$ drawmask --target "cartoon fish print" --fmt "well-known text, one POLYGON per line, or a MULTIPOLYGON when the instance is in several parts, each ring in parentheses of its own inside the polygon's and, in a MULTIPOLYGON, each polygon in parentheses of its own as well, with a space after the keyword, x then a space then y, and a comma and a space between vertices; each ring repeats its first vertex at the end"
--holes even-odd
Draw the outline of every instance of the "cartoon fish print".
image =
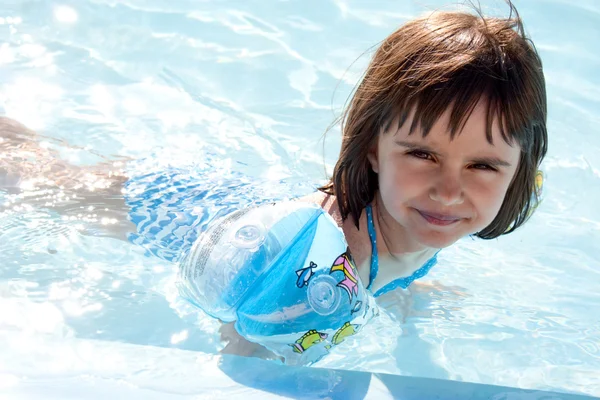
POLYGON ((338 345, 344 341, 348 337, 353 335, 357 333, 360 325, 354 324, 350 324, 350 322, 347 322, 334 334, 332 342, 334 345, 338 345))
POLYGON ((302 353, 307 350, 314 345, 321 342, 327 338, 329 334, 325 333, 319 332, 315 330, 310 330, 294 343, 289 345, 293 348, 293 351, 297 353, 302 353))
POLYGON ((349 297, 351 303, 354 295, 358 295, 358 276, 357 271, 352 262, 348 252, 345 252, 336 259, 333 264, 330 270, 330 274, 336 271, 342 271, 344 274, 344 279, 336 285, 344 289, 347 293, 349 297))
POLYGON ((300 288, 306 286, 312 277, 314 273, 313 269, 317 267, 317 266, 318 265, 311 261, 309 265, 309 266, 303 268, 296 271, 296 273, 298 277, 296 284, 297 287, 300 288))
POLYGON ((357 301, 351 311, 351 315, 356 313, 361 310, 362 306, 362 301, 357 301))

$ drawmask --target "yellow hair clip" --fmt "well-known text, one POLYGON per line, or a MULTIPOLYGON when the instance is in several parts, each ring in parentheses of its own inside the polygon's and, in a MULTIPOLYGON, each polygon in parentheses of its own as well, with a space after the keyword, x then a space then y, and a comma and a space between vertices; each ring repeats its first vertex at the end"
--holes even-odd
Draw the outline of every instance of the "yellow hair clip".
POLYGON ((543 186, 544 176, 542 171, 538 170, 536 173, 535 180, 535 188, 538 198, 541 198, 543 186))
POLYGON ((538 170, 535 175, 534 186, 535 196, 532 200, 533 204, 529 210, 528 217, 530 217, 542 201, 543 187, 544 179, 544 175, 542 171, 538 170))

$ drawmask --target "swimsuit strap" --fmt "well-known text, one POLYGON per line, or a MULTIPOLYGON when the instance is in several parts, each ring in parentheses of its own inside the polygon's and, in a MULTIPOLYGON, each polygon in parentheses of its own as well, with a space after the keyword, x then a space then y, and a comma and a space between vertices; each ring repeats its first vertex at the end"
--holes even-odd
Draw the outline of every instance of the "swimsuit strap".
MULTIPOLYGON (((376 297, 393 290, 399 287, 405 289, 415 280, 424 277, 437 263, 437 258, 438 250, 431 259, 430 259, 410 276, 397 279, 389 283, 377 291, 374 295, 376 297)), ((369 203, 366 208, 368 232, 371 241, 372 249, 369 282, 367 288, 370 292, 373 283, 378 273, 378 253, 376 243, 376 235, 371 206, 369 203)))
POLYGON ((372 247, 371 261, 370 266, 369 282, 367 288, 370 292, 372 285, 378 273, 378 254, 376 242, 376 234, 373 219, 371 203, 366 206, 368 232, 372 247))

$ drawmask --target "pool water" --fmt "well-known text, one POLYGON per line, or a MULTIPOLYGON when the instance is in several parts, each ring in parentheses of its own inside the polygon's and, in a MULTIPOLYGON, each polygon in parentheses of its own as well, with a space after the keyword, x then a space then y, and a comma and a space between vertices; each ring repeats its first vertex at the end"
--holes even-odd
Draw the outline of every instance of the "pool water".
MULTIPOLYGON (((327 0, 321 1, 70 0, 4 0, 0 5, 0 114, 16 119, 37 132, 42 155, 27 153, 21 167, 36 166, 49 153, 62 160, 40 175, 54 180, 0 191, 0 389, 28 379, 58 379, 68 383, 72 376, 105 376, 140 386, 153 384, 170 393, 188 393, 204 386, 167 374, 197 356, 215 357, 221 348, 217 324, 178 297, 174 285, 175 265, 121 238, 129 228, 118 190, 97 189, 97 195, 77 197, 68 171, 96 167, 103 171, 136 168, 143 172, 174 168, 207 183, 209 196, 199 212, 212 216, 218 213, 217 201, 246 202, 304 194, 322 182, 335 162, 340 142, 338 126, 323 134, 339 112, 369 60, 370 49, 406 19, 449 3, 440 1, 327 0), (127 354, 144 365, 120 369, 127 354)), ((599 124, 600 120, 600 4, 594 1, 522 0, 515 3, 544 61, 549 103, 549 154, 543 166, 546 177, 544 201, 530 222, 513 234, 493 241, 465 240, 440 253, 440 263, 427 277, 407 290, 389 293, 380 300, 388 312, 315 366, 331 369, 361 371, 600 396, 600 211, 595 200, 600 198, 599 124)), ((484 1, 483 9, 494 14, 506 11, 501 1, 484 1)), ((17 159, 15 152, 2 155, 2 160, 17 159)))

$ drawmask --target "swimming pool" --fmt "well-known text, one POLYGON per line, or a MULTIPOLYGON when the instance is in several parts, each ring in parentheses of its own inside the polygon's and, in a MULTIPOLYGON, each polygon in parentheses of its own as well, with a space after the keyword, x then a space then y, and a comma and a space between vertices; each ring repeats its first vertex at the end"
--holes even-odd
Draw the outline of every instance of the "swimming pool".
MULTIPOLYGON (((216 324, 177 298, 173 285, 173 266, 122 240, 91 235, 95 225, 121 218, 108 203, 92 198, 67 200, 57 183, 48 194, 30 190, 27 197, 0 192, 0 274, 0 388, 15 397, 34 398, 41 393, 61 399, 107 395, 174 398, 227 393, 293 396, 264 381, 266 376, 291 376, 292 390, 305 391, 318 380, 314 371, 320 371, 323 388, 340 388, 348 379, 375 398, 387 375, 358 374, 347 370, 415 377, 414 384, 448 393, 452 381, 600 396, 600 261, 600 212, 594 201, 599 196, 600 162, 594 157, 600 149, 598 132, 600 7, 591 0, 573 4, 557 0, 515 2, 544 60, 548 88, 550 151, 544 166, 547 177, 544 202, 530 223, 510 236, 491 242, 466 240, 440 254, 440 265, 408 293, 396 292, 381 299, 393 315, 370 326, 361 338, 316 365, 325 369, 280 370, 265 362, 215 355, 220 348, 216 324), (44 195, 64 205, 59 212, 44 207, 44 195), (235 374, 249 369, 256 372, 244 378, 235 374)), ((242 174, 253 178, 265 198, 301 193, 324 178, 323 157, 330 170, 339 147, 339 131, 333 129, 322 142, 321 136, 340 108, 369 58, 361 55, 407 18, 447 1, 301 1, 86 0, 82 1, 4 0, 0 6, 0 111, 43 133, 42 144, 77 166, 129 158, 150 160, 144 168, 160 169, 165 165, 191 170, 209 158, 222 176, 242 174)), ((500 7, 502 2, 483 2, 485 7, 500 7)))

